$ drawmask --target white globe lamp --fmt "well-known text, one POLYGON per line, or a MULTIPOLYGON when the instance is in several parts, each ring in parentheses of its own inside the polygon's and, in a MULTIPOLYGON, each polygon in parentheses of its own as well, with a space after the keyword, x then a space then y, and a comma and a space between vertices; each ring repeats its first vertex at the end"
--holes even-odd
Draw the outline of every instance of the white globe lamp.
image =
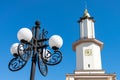
POLYGON ((20 42, 25 41, 30 42, 32 38, 32 33, 30 29, 26 28, 21 28, 18 32, 17 36, 19 41, 22 41, 20 42))
POLYGON ((50 37, 49 41, 49 45, 52 49, 57 50, 61 48, 63 44, 63 40, 62 39, 59 35, 54 35, 50 37))
POLYGON ((11 46, 10 51, 14 56, 17 56, 18 54, 17 48, 18 48, 19 43, 15 43, 11 46))

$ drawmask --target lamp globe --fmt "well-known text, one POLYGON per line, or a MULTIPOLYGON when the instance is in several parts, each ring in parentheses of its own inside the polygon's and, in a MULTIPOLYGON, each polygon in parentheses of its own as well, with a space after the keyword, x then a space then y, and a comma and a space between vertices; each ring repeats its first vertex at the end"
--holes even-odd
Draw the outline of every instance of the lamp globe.
POLYGON ((49 41, 49 45, 53 50, 57 50, 61 48, 63 44, 63 39, 58 35, 54 35, 50 37, 49 41))
POLYGON ((18 40, 22 42, 25 41, 30 42, 32 38, 32 33, 30 29, 26 28, 21 28, 18 32, 17 36, 18 40))

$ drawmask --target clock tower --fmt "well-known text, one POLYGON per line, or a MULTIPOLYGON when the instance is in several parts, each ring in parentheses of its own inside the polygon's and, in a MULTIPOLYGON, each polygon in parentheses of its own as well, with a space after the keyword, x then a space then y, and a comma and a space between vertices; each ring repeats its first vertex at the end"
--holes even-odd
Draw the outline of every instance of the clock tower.
POLYGON ((80 25, 80 39, 78 41, 74 42, 72 46, 74 51, 76 52, 76 68, 74 74, 67 74, 66 76, 66 80, 115 80, 115 74, 111 74, 109 75, 104 73, 106 72, 102 69, 101 54, 101 50, 103 46, 103 42, 100 41, 95 38, 95 34, 94 23, 95 22, 93 16, 92 18, 90 14, 89 14, 87 9, 86 8, 83 15, 78 22, 80 25))
POLYGON ((76 53, 76 70, 102 70, 101 58, 101 54, 100 52, 102 48, 103 44, 102 42, 96 39, 95 38, 94 22, 94 21, 93 17, 91 17, 86 8, 85 11, 83 15, 83 17, 81 17, 79 21, 78 21, 80 25, 80 40, 76 41, 78 42, 73 43, 73 49, 76 53))

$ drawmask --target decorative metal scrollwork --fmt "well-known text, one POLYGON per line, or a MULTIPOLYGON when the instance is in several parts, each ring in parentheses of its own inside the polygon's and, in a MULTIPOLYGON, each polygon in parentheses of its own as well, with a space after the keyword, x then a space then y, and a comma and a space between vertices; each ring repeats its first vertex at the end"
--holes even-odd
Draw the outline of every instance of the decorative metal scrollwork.
POLYGON ((40 73, 44 76, 46 76, 48 72, 48 69, 46 64, 42 61, 41 56, 40 54, 38 57, 38 66, 40 73))
POLYGON ((28 61, 28 60, 31 56, 31 48, 29 44, 20 43, 18 46, 18 49, 17 47, 19 57, 24 61, 28 61))
POLYGON ((45 64, 50 65, 55 65, 60 63, 62 59, 62 53, 59 51, 54 51, 53 55, 50 51, 46 51, 45 53, 43 51, 43 54, 46 54, 47 55, 42 58, 44 58, 43 61, 45 64))
POLYGON ((48 30, 47 32, 44 28, 42 31, 42 36, 47 37, 46 34, 48 34, 48 30))
POLYGON ((15 58, 14 58, 10 61, 8 66, 9 70, 13 71, 17 71, 24 67, 27 62, 24 61, 18 57, 17 57, 15 58))

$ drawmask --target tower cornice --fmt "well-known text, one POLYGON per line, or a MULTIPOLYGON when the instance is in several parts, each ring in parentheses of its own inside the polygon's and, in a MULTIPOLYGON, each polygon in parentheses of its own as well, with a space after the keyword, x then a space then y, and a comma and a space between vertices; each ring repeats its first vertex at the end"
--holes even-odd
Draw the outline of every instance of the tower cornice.
POLYGON ((98 40, 93 38, 94 39, 81 39, 77 41, 74 43, 73 43, 72 47, 74 51, 76 51, 76 47, 81 44, 84 43, 92 42, 98 45, 98 47, 99 45, 101 50, 103 46, 103 42, 102 42, 98 40))
POLYGON ((89 17, 85 16, 87 17, 80 17, 80 20, 79 18, 78 23, 82 22, 82 20, 88 19, 93 21, 94 22, 95 22, 94 17, 89 17))

